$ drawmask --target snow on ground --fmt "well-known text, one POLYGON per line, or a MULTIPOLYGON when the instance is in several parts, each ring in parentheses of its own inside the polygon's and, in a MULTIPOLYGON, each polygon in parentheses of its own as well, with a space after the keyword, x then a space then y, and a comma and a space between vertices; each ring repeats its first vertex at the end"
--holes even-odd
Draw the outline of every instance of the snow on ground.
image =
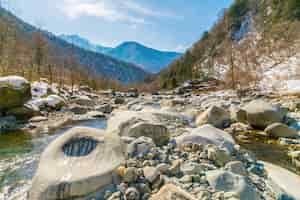
POLYGON ((29 82, 25 79, 23 77, 15 76, 7 76, 5 77, 1 77, 0 80, 0 84, 8 84, 12 86, 17 89, 22 89, 24 85, 24 84, 28 84, 29 82))

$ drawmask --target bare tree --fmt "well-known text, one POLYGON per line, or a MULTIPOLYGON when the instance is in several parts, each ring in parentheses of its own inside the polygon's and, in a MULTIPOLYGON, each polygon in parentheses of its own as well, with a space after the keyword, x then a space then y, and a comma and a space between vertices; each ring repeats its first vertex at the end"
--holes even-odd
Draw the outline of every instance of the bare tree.
POLYGON ((37 32, 33 33, 34 51, 34 63, 36 66, 36 70, 38 77, 40 77, 42 76, 42 72, 41 70, 44 63, 45 65, 45 62, 47 54, 47 42, 42 33, 39 29, 37 32))

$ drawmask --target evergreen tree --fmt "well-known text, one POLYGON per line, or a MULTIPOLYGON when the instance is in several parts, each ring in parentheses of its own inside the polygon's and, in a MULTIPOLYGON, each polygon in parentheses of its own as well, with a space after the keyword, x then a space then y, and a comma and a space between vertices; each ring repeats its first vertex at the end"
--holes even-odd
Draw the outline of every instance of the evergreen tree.
POLYGON ((295 19, 300 20, 300 1, 298 0, 287 0, 287 9, 286 13, 289 17, 291 19, 295 19))
POLYGON ((240 28, 242 21, 242 20, 244 16, 249 10, 249 1, 247 0, 236 0, 234 4, 229 8, 229 15, 232 21, 232 26, 233 30, 236 30, 240 28))

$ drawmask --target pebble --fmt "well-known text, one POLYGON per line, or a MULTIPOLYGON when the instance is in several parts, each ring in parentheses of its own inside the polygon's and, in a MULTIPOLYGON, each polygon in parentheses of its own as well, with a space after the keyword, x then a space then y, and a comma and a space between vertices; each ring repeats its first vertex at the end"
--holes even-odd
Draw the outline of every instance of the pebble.
POLYGON ((135 182, 137 180, 138 176, 137 168, 133 167, 130 167, 126 169, 124 174, 123 179, 125 182, 130 183, 135 182))
POLYGON ((133 187, 131 187, 127 189, 125 193, 125 200, 138 200, 140 199, 140 195, 139 191, 135 188, 133 187))

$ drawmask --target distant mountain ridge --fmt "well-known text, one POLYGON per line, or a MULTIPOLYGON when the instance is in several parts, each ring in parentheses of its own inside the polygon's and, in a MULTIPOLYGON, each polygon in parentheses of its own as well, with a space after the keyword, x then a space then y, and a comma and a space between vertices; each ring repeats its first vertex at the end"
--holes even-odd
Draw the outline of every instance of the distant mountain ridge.
POLYGON ((86 50, 92 51, 100 53, 104 53, 110 50, 112 50, 113 49, 109 47, 105 47, 100 45, 96 45, 92 43, 88 40, 77 35, 67 35, 63 34, 58 36, 64 40, 77 46, 86 50))
POLYGON ((114 48, 106 47, 99 45, 94 44, 88 40, 77 35, 60 35, 59 37, 66 41, 84 49, 108 55, 120 60, 135 64, 139 66, 145 70, 152 73, 157 73, 177 59, 182 55, 181 53, 164 51, 161 51, 151 48, 145 46, 136 42, 132 41, 125 42, 121 44, 114 48))
MULTIPOLYGON (((53 52, 61 57, 67 57, 72 55, 73 57, 77 58, 81 68, 86 71, 93 75, 98 76, 104 77, 110 79, 116 80, 124 84, 135 83, 133 82, 143 81, 149 74, 144 70, 136 65, 116 59, 98 52, 96 52, 84 49, 71 44, 49 32, 37 29, 37 28, 25 22, 11 13, 5 9, 0 7, 0 22, 9 26, 13 27, 17 33, 27 40, 28 40, 29 45, 34 33, 40 32, 47 41, 51 47, 53 52)), ((101 48, 105 50, 105 47, 101 48)))

